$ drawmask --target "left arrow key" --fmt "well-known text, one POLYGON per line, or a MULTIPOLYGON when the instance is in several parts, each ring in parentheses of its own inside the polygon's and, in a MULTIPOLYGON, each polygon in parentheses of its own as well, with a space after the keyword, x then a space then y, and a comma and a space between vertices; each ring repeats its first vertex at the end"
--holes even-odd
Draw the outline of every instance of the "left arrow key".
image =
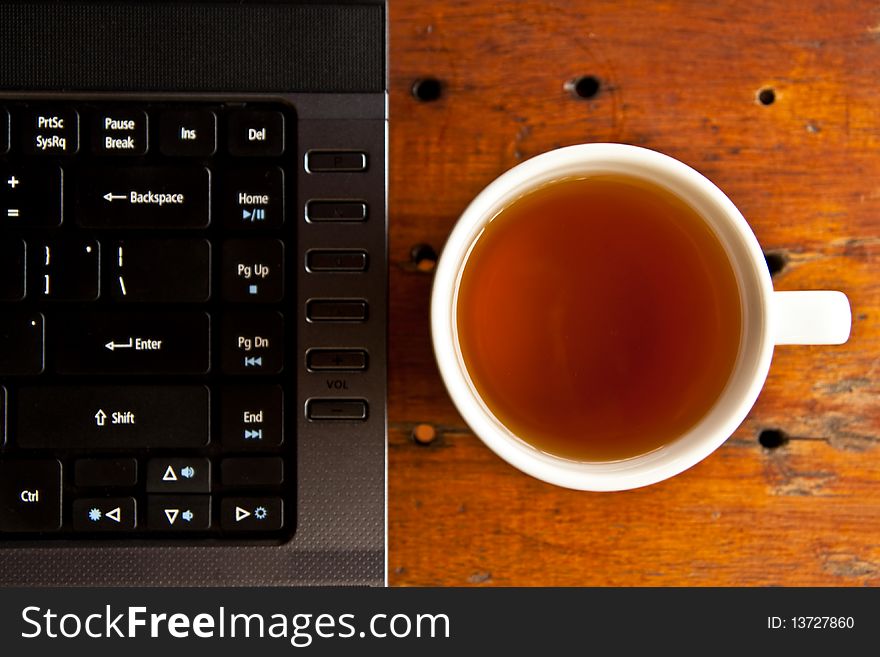
POLYGON ((74 500, 72 505, 73 525, 75 531, 84 532, 130 531, 136 527, 136 499, 129 497, 118 497, 116 498, 86 498, 74 500))

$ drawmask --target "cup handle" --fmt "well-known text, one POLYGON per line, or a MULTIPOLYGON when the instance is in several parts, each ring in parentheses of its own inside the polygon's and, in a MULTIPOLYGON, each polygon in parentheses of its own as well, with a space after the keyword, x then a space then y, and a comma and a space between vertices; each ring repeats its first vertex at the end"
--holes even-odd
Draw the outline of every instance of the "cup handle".
POLYGON ((848 298, 841 291, 774 291, 772 300, 773 310, 773 337, 775 345, 835 345, 845 343, 849 338, 851 327, 851 308, 848 298))

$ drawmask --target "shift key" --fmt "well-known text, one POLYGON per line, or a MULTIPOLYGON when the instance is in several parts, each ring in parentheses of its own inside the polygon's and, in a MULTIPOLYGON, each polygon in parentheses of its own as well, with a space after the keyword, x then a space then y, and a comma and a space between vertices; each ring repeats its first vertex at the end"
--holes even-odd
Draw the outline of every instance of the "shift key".
POLYGON ((206 374, 210 368, 209 316, 202 312, 158 313, 119 313, 100 312, 71 314, 59 317, 55 332, 50 333, 49 340, 52 345, 57 371, 62 374, 206 374))
POLYGON ((203 386, 56 386, 24 387, 18 391, 15 428, 11 438, 16 445, 23 448, 89 449, 94 448, 190 448, 201 447, 209 443, 209 390, 203 386))

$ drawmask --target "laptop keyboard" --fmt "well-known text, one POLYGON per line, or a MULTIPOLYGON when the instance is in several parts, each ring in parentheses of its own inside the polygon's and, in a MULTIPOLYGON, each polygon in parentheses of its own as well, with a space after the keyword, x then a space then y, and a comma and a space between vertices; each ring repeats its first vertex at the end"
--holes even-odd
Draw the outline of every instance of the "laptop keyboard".
MULTIPOLYGON (((352 151, 314 151, 299 163, 295 146, 296 116, 290 106, 259 103, 5 103, 0 109, 0 533, 4 539, 48 537, 280 538, 294 532, 296 419, 284 413, 296 399, 296 370, 356 372, 367 368, 367 353, 356 345, 309 351, 305 365, 294 350, 298 311, 296 221, 291 219, 299 169, 356 173, 368 169, 368 153, 352 151)), ((367 204, 340 192, 327 199, 304 199, 308 222, 361 222, 367 220, 367 204)), ((369 253, 359 248, 312 249, 302 261, 307 272, 365 272, 369 253)), ((368 299, 309 299, 306 314, 311 322, 365 322, 370 313, 368 299)), ((364 421, 370 412, 366 399, 337 398, 336 391, 326 399, 309 399, 304 412, 313 421, 364 421)))

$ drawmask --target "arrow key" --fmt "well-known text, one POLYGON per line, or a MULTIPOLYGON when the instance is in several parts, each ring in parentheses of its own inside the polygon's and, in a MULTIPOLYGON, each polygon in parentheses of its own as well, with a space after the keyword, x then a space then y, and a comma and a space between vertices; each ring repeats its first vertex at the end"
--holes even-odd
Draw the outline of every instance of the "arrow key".
POLYGON ((146 489, 148 493, 163 493, 167 492, 184 493, 208 493, 211 489, 211 472, 210 461, 205 458, 158 458, 149 460, 147 464, 146 489))
POLYGON ((136 499, 129 497, 120 497, 118 498, 86 498, 74 500, 72 507, 74 530, 80 532, 109 532, 130 531, 136 528, 136 499))
POLYGON ((275 497, 262 497, 258 498, 227 498, 222 501, 220 519, 222 530, 232 532, 243 531, 252 532, 275 531, 279 530, 284 526, 283 507, 283 499, 275 497))
POLYGON ((183 495, 179 496, 165 495, 154 495, 147 498, 147 522, 149 530, 181 532, 202 531, 210 529, 211 525, 211 496, 195 495, 183 495))

